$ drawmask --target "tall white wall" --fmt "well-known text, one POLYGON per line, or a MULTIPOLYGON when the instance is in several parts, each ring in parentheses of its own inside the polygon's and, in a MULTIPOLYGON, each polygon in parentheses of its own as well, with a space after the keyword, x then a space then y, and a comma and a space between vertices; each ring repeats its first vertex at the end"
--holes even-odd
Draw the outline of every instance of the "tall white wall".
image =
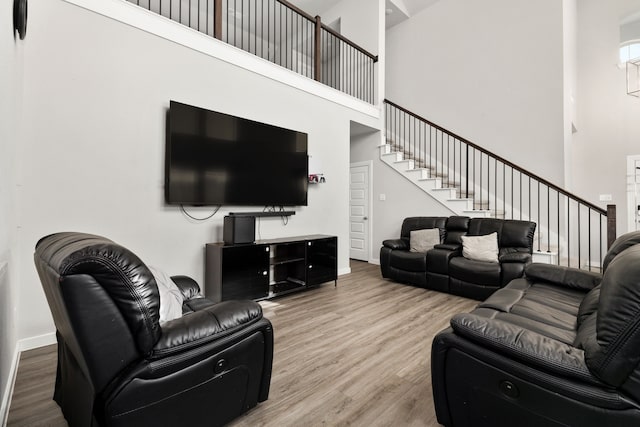
POLYGON ((17 347, 17 328, 15 314, 17 295, 16 252, 15 183, 16 150, 19 143, 19 125, 21 104, 23 47, 28 40, 22 41, 13 38, 13 2, 5 1, 0 4, 0 85, 0 424, 3 422, 10 391, 10 379, 17 347))
POLYGON ((577 0, 563 0, 563 59, 564 63, 563 72, 563 94, 564 114, 563 121, 564 143, 564 188, 572 190, 572 179, 571 162, 567 160, 572 157, 572 147, 573 135, 577 125, 577 108, 576 104, 577 80, 577 0))
POLYGON ((527 0, 448 0, 438 2, 387 32, 386 53, 386 97, 424 117, 557 184, 563 184, 564 147, 563 100, 563 4, 556 0, 531 1, 527 0))
MULTIPOLYGON (((23 140, 19 148, 24 164, 18 176, 20 208, 20 254, 19 337, 30 337, 53 331, 49 310, 33 265, 32 256, 34 245, 39 238, 52 232, 74 230, 104 235, 131 249, 146 262, 164 267, 169 274, 188 274, 203 284, 205 243, 221 240, 222 219, 227 212, 256 209, 225 207, 210 220, 200 223, 189 220, 175 207, 165 206, 163 190, 165 138, 165 117, 170 99, 309 133, 309 152, 315 165, 327 180, 326 184, 309 189, 309 206, 297 208, 286 227, 278 218, 263 218, 258 225, 260 238, 282 237, 313 233, 333 234, 339 237, 339 272, 348 272, 348 197, 350 120, 372 124, 376 118, 303 91, 59 0, 30 3, 29 43, 25 46, 23 140)), ((189 209, 193 215, 206 216, 212 209, 189 209)))
POLYGON ((626 95, 626 85, 625 70, 619 68, 620 23, 627 17, 640 11, 640 0, 611 0, 604 2, 596 0, 580 0, 578 4, 577 61, 577 131, 574 135, 570 166, 572 170, 572 187, 575 192, 604 207, 608 203, 617 204, 617 224, 618 236, 627 230, 626 179, 626 155, 640 155, 640 98, 626 95), (599 194, 612 194, 612 202, 598 202, 599 194))

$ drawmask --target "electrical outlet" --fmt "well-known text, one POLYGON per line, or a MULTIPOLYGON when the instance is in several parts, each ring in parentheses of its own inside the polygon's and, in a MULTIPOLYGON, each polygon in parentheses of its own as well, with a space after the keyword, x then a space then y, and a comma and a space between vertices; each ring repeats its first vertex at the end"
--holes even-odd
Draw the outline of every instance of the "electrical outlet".
POLYGON ((379 200, 381 201, 385 201, 386 199, 386 194, 382 193, 380 194, 379 195, 379 200))

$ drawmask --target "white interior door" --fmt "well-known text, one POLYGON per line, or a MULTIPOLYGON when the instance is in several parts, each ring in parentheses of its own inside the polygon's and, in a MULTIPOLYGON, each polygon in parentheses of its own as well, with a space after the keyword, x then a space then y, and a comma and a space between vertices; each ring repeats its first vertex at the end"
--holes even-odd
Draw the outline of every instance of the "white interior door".
POLYGON ((369 250, 370 240, 369 231, 370 173, 370 165, 367 163, 353 163, 350 169, 350 237, 350 258, 365 261, 369 261, 369 250))

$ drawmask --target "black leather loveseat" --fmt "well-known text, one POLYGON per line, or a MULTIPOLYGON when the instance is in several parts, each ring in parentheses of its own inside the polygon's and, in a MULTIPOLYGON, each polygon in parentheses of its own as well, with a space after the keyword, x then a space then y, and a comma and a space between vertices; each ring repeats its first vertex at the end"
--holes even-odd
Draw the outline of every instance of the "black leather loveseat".
POLYGON ((451 327, 438 334, 433 340, 431 375, 437 420, 447 427, 482 426, 532 426, 621 427, 640 426, 640 231, 619 237, 612 245, 603 262, 604 275, 547 264, 531 264, 526 268, 525 277, 514 280, 505 287, 497 291, 470 313, 458 314, 451 319, 451 327))
POLYGON ((461 216, 449 217, 409 217, 403 221, 400 238, 385 240, 380 251, 380 261, 382 277, 427 288, 481 300, 512 280, 523 275, 525 266, 530 263, 533 246, 533 240, 536 224, 530 221, 508 220, 489 218, 472 218, 461 216), (463 254, 461 240, 462 236, 484 236, 497 232, 498 253, 497 262, 489 262, 466 258, 463 254), (433 248, 425 252, 410 252, 410 235, 414 230, 439 229, 440 241, 433 248))
POLYGON ((58 361, 54 397, 70 426, 221 426, 268 398, 272 368, 273 334, 271 323, 263 316, 261 306, 253 301, 227 301, 216 304, 201 296, 197 282, 185 276, 167 277, 183 302, 176 306, 176 318, 162 320, 160 281, 156 275, 132 252, 108 239, 90 234, 66 232, 47 236, 38 242, 35 253, 35 262, 54 320, 58 345, 58 361))

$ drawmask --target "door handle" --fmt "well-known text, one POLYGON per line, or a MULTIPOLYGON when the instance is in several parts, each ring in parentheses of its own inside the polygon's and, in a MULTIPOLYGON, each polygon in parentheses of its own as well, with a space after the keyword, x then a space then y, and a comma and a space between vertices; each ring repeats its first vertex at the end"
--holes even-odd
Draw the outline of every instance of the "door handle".
POLYGON ((368 218, 369 217, 365 216, 364 215, 363 220, 368 220, 368 218))

